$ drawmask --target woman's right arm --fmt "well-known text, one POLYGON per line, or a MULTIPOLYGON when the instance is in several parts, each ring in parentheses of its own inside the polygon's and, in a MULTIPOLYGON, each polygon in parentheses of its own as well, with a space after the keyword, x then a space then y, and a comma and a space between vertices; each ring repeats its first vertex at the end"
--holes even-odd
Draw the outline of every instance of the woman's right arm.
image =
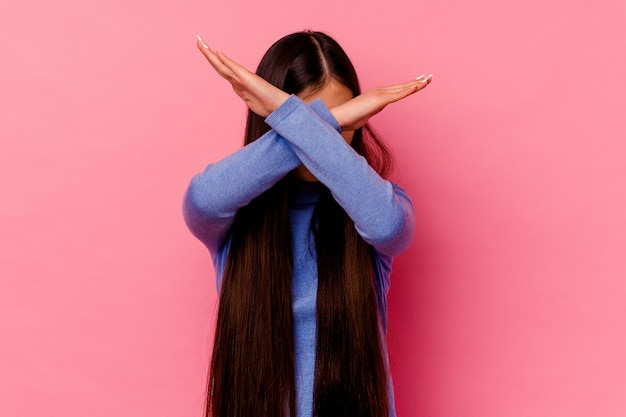
MULTIPOLYGON (((222 240, 233 222, 237 210, 268 189, 291 171, 302 164, 290 144, 272 129, 261 137, 218 162, 208 165, 203 172, 193 176, 186 192, 183 203, 183 212, 186 223, 193 234, 205 244, 212 253, 216 253, 222 240)), ((332 115, 313 105, 312 109, 322 119, 328 123, 335 123, 332 115)))
POLYGON ((218 162, 208 165, 205 170, 192 178, 185 195, 183 205, 183 212, 186 223, 192 233, 205 244, 212 253, 216 253, 222 240, 232 223, 238 208, 247 205, 251 200, 265 191, 301 163, 287 142, 272 130, 258 139, 218 162))

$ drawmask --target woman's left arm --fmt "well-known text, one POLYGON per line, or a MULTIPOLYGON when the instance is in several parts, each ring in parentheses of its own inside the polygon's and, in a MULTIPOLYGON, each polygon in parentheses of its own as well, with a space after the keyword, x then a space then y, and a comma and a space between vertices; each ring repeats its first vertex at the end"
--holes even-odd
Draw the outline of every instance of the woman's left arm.
POLYGON ((337 131, 338 125, 329 124, 317 115, 327 113, 325 120, 335 120, 320 99, 311 104, 311 108, 296 96, 292 96, 287 100, 265 120, 275 131, 289 142, 297 156, 312 174, 330 190, 336 200, 352 219, 359 234, 370 244, 380 252, 389 255, 396 255, 408 248, 412 240, 414 231, 414 213, 412 203, 404 190, 379 176, 363 157, 354 151, 337 131))

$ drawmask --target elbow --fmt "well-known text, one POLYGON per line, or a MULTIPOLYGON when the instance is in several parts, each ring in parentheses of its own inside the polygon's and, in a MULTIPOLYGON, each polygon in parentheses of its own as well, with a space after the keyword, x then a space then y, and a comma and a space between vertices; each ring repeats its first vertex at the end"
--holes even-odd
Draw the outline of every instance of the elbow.
POLYGON ((415 224, 414 217, 412 212, 405 212, 401 215, 397 216, 389 226, 390 233, 385 236, 384 239, 385 252, 390 255, 397 255, 405 251, 411 245, 414 235, 415 224))
POLYGON ((204 211, 199 196, 198 189, 193 180, 188 187, 183 198, 182 209, 184 221, 189 229, 194 233, 204 216, 203 213, 204 211))
POLYGON ((211 188, 202 183, 201 173, 193 177, 186 191, 183 202, 183 211, 186 221, 188 216, 193 219, 211 217, 218 217, 217 208, 212 195, 211 188))
POLYGON ((183 218, 187 227, 193 235, 203 242, 210 250, 214 250, 217 246, 216 241, 227 228, 229 223, 229 219, 222 219, 215 215, 216 211, 206 193, 192 180, 184 196, 182 206, 183 218))
POLYGON ((204 227, 206 220, 215 216, 215 209, 213 204, 211 204, 211 198, 210 194, 199 182, 198 175, 191 180, 183 198, 182 209, 184 221, 191 232, 197 236, 204 227))
POLYGON ((393 256, 398 255, 406 250, 411 244, 413 239, 415 226, 414 215, 412 210, 400 210, 395 213, 380 218, 376 220, 377 226, 373 230, 377 230, 377 234, 368 236, 365 240, 380 252, 386 255, 393 256))

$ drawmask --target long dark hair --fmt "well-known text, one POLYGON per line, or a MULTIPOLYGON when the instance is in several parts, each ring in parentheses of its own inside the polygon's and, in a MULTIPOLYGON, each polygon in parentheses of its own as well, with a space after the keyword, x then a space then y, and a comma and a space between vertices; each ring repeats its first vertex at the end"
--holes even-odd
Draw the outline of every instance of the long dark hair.
MULTIPOLYGON (((296 415, 296 401, 291 283, 293 264, 288 214, 289 179, 286 178, 239 210, 230 231, 231 241, 223 277, 213 353, 208 383, 207 417, 283 417, 296 415)), ((318 264, 317 317, 317 336, 313 414, 317 417, 343 416, 388 417, 387 375, 383 353, 374 283, 372 249, 357 233, 352 221, 326 189, 316 205, 311 226, 315 237, 318 264)), ((354 67, 338 43, 324 33, 307 31, 288 35, 272 45, 261 60, 256 73, 287 93, 313 92, 324 87, 332 78, 349 88, 355 97, 361 93, 354 67)), ((355 132, 351 145, 383 176, 392 167, 390 154, 372 129, 367 125, 355 132)), ((250 111, 247 120, 245 144, 252 142, 269 130, 263 119, 250 111)))

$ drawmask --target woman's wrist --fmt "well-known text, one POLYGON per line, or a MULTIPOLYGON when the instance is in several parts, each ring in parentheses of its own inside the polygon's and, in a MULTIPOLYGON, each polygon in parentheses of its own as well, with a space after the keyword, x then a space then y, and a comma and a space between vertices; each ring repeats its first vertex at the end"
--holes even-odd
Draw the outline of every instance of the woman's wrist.
POLYGON ((278 90, 278 91, 273 98, 273 102, 269 110, 268 115, 270 114, 277 109, 284 103, 289 99, 290 95, 281 90, 278 90))
POLYGON ((330 108, 329 111, 337 122, 342 131, 350 130, 352 129, 346 128, 346 127, 344 122, 342 118, 342 113, 339 105, 336 107, 330 108))

